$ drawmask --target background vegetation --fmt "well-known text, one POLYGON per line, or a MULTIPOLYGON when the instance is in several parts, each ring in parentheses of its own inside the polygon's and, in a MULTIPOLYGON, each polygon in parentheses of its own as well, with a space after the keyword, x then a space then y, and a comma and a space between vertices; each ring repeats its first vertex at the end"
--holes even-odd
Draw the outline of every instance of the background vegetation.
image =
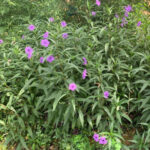
POLYGON ((41 149, 83 150, 87 149, 92 150, 102 149, 109 150, 133 150, 148 150, 150 147, 150 81, 150 35, 149 2, 133 1, 122 0, 118 1, 101 1, 101 6, 99 7, 95 4, 95 0, 80 0, 76 1, 52 0, 28 0, 18 1, 7 0, 1 1, 0 10, 0 38, 4 41, 0 46, 0 136, 1 145, 2 149, 10 149, 12 148, 17 150, 28 149, 36 150, 41 149), (127 18, 128 23, 124 27, 120 27, 125 11, 123 6, 132 5, 132 10, 127 18), (108 143, 104 146, 94 141, 92 137, 94 133, 107 137, 108 143), (48 40, 51 42, 48 48, 44 48, 40 44, 43 35, 47 30, 50 34, 48 40), (28 60, 25 51, 25 46, 31 46, 34 50, 32 59, 28 60), (73 82, 77 83, 77 90, 73 92, 68 90, 68 85, 73 82), (54 55, 55 59, 52 63, 46 62, 46 58, 50 55, 54 55), (87 68, 87 76, 85 80, 82 79, 82 71, 87 68), (36 28, 33 32, 28 30, 29 24, 34 24, 36 28), (104 98, 103 92, 108 90, 110 94, 108 99, 104 98), (67 27, 62 28, 61 23, 64 19, 67 23, 67 27), (62 33, 68 33, 68 39, 62 39, 62 33), (82 57, 87 59, 88 64, 84 67, 82 57), (45 61, 42 65, 39 60, 42 55, 45 61), (54 17, 54 22, 49 21, 49 17, 54 17), (141 26, 137 27, 138 20, 142 22, 141 26), (92 10, 96 12, 96 16, 91 15, 92 10), (114 17, 117 13, 119 18, 114 17), (146 16, 144 12, 148 12, 146 16))

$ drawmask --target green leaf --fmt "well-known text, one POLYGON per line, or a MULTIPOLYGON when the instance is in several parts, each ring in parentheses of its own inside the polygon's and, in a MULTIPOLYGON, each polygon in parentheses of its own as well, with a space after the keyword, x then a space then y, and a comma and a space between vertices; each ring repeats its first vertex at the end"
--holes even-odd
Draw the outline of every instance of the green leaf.
POLYGON ((101 114, 98 114, 98 116, 96 120, 96 126, 97 128, 101 119, 101 114))
POLYGON ((107 54, 109 47, 109 43, 106 43, 105 46, 105 51, 107 54))
POLYGON ((79 117, 82 127, 84 126, 84 119, 83 114, 80 108, 78 112, 79 113, 79 117))
POLYGON ((23 106, 26 114, 28 117, 28 108, 26 103, 25 102, 24 106, 23 106))
POLYGON ((1 120, 0 119, 0 124, 4 126, 5 126, 5 122, 1 120))
POLYGON ((121 113, 121 116, 125 118, 132 123, 132 121, 129 117, 129 116, 124 113, 121 113))
POLYGON ((25 125, 24 122, 21 117, 18 117, 18 121, 22 129, 25 129, 25 125))
POLYGON ((62 91, 59 91, 57 95, 53 104, 53 110, 54 112, 58 103, 66 94, 63 94, 62 96, 62 91))
POLYGON ((93 127, 93 126, 91 118, 88 116, 87 119, 88 122, 91 127, 92 129, 93 127))
POLYGON ((29 150, 27 146, 23 137, 22 136, 18 137, 20 138, 20 141, 23 147, 27 150, 29 150))

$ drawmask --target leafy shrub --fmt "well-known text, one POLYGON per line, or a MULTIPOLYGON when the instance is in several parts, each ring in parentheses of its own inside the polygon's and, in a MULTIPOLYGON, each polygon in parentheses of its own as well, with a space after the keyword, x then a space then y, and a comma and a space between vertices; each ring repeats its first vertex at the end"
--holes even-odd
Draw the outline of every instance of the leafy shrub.
MULTIPOLYGON (((1 122, 2 126, 0 131, 7 134, 5 144, 17 144, 16 149, 39 149, 50 142, 49 136, 59 138, 64 134, 76 128, 81 129, 86 128, 90 136, 93 134, 92 130, 96 129, 98 132, 109 135, 109 144, 103 148, 110 149, 121 146, 127 149, 123 144, 120 144, 123 139, 121 126, 137 126, 141 121, 149 123, 149 117, 147 117, 149 113, 149 74, 150 70, 149 51, 149 44, 148 39, 149 35, 149 26, 142 25, 137 27, 138 20, 132 12, 129 13, 128 22, 124 27, 120 26, 124 13, 124 9, 114 13, 113 6, 106 5, 98 7, 91 5, 91 2, 87 1, 87 11, 80 13, 86 24, 81 26, 81 24, 74 24, 68 21, 66 27, 61 27, 61 21, 66 20, 60 16, 54 17, 54 23, 48 20, 47 15, 41 22, 40 17, 35 20, 34 19, 28 24, 35 24, 35 31, 29 31, 27 23, 22 26, 24 38, 17 38, 6 37, 4 41, 0 46, 1 50, 0 53, 0 94, 1 102, 0 107, 1 111, 0 116, 4 118, 1 122), (50 42, 49 47, 43 47, 40 43, 46 30, 51 35, 47 38, 50 42), (32 58, 28 59, 24 49, 28 46, 33 47, 33 53, 32 58), (69 83, 75 83, 77 87, 76 91, 69 91, 69 83), (55 59, 53 62, 47 62, 47 57, 53 55, 55 59), (82 74, 85 68, 87 71, 87 77, 82 80, 82 74), (104 91, 109 91, 110 94, 107 100, 104 96, 104 91), (87 58, 87 65, 83 65, 83 57, 87 58), (92 16, 90 12, 96 10, 96 16, 92 16), (69 38, 63 38, 62 34, 67 33, 69 38), (40 63, 40 57, 44 57, 44 63, 40 63), (120 18, 115 18, 115 13, 119 14, 120 18), (43 143, 39 142, 43 140, 43 143), (119 140, 119 146, 117 146, 119 140)), ((79 146, 75 144, 83 137, 76 136, 73 142, 76 147, 80 149, 85 148, 87 139, 82 141, 79 146)), ((19 30, 17 33, 21 34, 19 30)))

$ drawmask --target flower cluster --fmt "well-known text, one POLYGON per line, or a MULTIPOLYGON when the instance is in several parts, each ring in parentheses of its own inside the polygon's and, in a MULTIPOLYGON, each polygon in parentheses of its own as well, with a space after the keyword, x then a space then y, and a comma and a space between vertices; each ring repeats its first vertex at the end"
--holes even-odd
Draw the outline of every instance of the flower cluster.
POLYGON ((99 137, 99 135, 95 133, 93 136, 93 138, 96 142, 100 142, 98 143, 104 145, 107 144, 107 141, 105 137, 99 137))
POLYGON ((124 16, 122 19, 121 27, 122 27, 129 22, 126 20, 126 17, 128 17, 129 13, 132 9, 133 8, 129 5, 124 7, 125 11, 124 16))

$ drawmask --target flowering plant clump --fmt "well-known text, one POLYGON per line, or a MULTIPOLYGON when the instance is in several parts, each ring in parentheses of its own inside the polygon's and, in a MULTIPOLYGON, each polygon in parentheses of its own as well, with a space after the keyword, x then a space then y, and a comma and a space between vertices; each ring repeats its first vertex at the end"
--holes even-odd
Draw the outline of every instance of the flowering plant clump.
MULTIPOLYGON (((123 145, 122 140, 122 125, 133 125, 132 120, 138 124, 137 120, 129 113, 132 113, 138 116, 137 109, 144 113, 141 118, 142 121, 149 122, 150 118, 146 117, 149 112, 149 87, 148 85, 150 68, 149 61, 149 36, 147 33, 148 29, 144 23, 144 18, 138 18, 130 5, 124 7, 123 17, 120 17, 122 12, 114 12, 121 9, 124 3, 118 8, 109 5, 102 5, 99 0, 94 1, 88 1, 82 5, 84 10, 80 9, 76 16, 73 11, 80 2, 74 2, 73 8, 69 2, 68 8, 61 14, 62 10, 55 12, 54 5, 49 5, 51 1, 45 4, 47 12, 41 12, 45 15, 39 14, 40 16, 31 21, 35 23, 29 25, 19 26, 20 29, 14 33, 18 37, 11 37, 7 32, 1 35, 0 44, 0 69, 0 89, 1 107, 5 109, 7 107, 10 112, 4 111, 0 115, 4 117, 4 121, 0 122, 4 127, 0 128, 1 133, 4 129, 7 134, 7 141, 18 142, 18 147, 15 149, 29 149, 35 145, 37 150, 43 147, 35 139, 41 138, 42 143, 46 141, 43 145, 47 145, 51 144, 49 138, 58 133, 66 134, 75 129, 86 129, 88 135, 92 130, 101 131, 107 130, 111 132, 95 133, 93 136, 93 149, 114 149, 115 145, 119 145, 117 150, 123 145), (43 136, 36 135, 38 129, 43 136), (121 28, 119 24, 123 27, 130 22, 127 28, 121 28), (46 16, 55 16, 55 23, 53 17, 50 18, 46 16), (112 141, 113 138, 115 142, 113 146, 112 141), (130 107, 127 105, 131 100, 130 107), (6 41, 3 44, 3 37, 6 41), (45 133, 48 138, 45 140, 45 133)), ((144 142, 149 138, 144 138, 144 142)), ((57 149, 66 149, 61 147, 57 149)), ((135 4, 133 6, 135 11, 135 4)))

